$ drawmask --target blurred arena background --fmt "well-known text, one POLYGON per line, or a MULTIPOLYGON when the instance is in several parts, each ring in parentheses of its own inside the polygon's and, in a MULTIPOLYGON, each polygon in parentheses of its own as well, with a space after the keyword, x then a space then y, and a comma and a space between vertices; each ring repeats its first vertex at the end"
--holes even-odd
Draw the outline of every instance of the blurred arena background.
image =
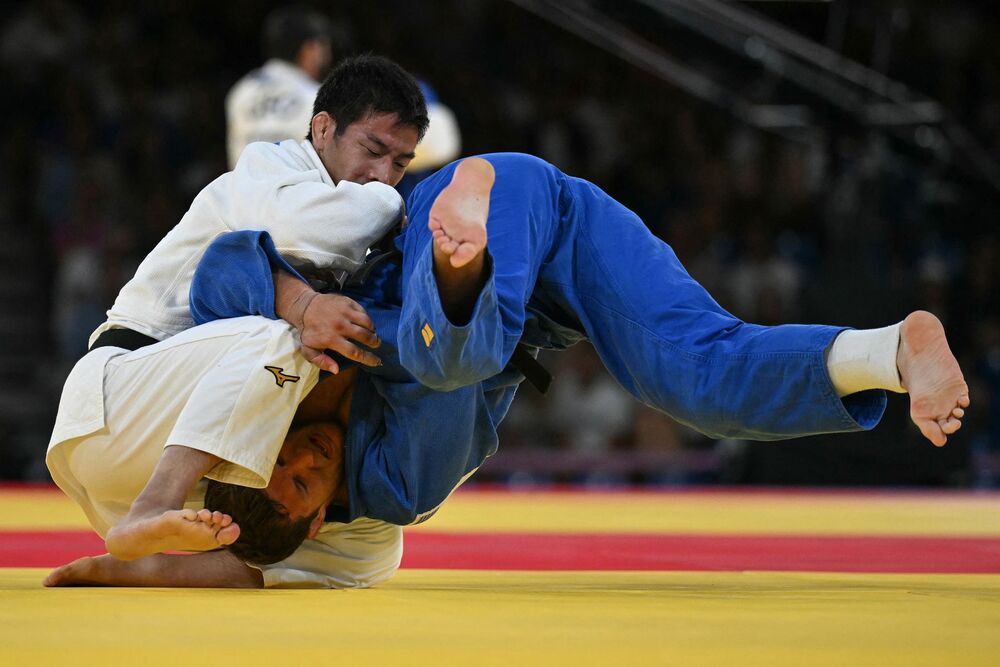
MULTIPOLYGON (((973 404, 964 428, 941 450, 935 450, 910 426, 904 400, 893 401, 882 425, 873 433, 770 444, 709 440, 639 406, 618 389, 586 345, 547 359, 556 381, 545 398, 525 384, 501 433, 501 450, 472 481, 511 484, 769 484, 995 486, 1000 474, 1000 234, 996 217, 1000 204, 1000 21, 984 4, 970 1, 870 0, 720 2, 716 0, 448 0, 432 1, 306 2, 331 19, 334 59, 366 50, 388 55, 431 84, 459 121, 463 154, 502 151, 531 152, 598 184, 642 216, 726 308, 750 321, 840 323, 861 327, 887 325, 916 307, 931 310, 943 319, 972 389, 973 404)), ((201 188, 226 169, 224 95, 239 78, 262 63, 259 28, 273 4, 259 1, 232 3, 37 0, 0 6, 0 256, 0 480, 45 480, 44 452, 63 380, 136 264, 177 221, 201 188)))

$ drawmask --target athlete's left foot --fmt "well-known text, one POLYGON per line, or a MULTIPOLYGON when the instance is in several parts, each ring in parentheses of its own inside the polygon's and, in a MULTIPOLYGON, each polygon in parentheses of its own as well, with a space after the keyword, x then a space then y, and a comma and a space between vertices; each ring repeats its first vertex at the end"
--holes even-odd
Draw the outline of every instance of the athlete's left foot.
POLYGON ((936 446, 942 446, 947 442, 947 438, 961 427, 961 421, 970 403, 969 390, 957 360, 949 348, 943 326, 937 317, 927 311, 915 311, 905 318, 900 328, 900 340, 897 356, 897 365, 903 385, 910 396, 911 406, 910 410, 911 418, 924 436, 936 446))
POLYGON ((472 157, 462 161, 456 168, 451 181, 437 196, 429 212, 428 226, 433 235, 435 252, 447 257, 452 267, 459 268, 464 267, 482 254, 487 244, 486 224, 489 211, 490 194, 495 178, 493 166, 482 158, 472 157))

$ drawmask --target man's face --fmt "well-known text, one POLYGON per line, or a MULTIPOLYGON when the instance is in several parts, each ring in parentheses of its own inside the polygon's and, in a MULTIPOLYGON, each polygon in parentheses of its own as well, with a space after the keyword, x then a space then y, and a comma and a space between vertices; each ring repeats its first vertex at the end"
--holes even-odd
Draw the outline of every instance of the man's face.
POLYGON ((330 423, 317 423, 297 428, 289 432, 280 451, 268 485, 265 490, 266 495, 283 507, 291 519, 297 520, 310 515, 333 498, 342 481, 343 432, 337 425, 330 423))
POLYGON ((332 179, 338 183, 343 180, 364 184, 375 180, 393 186, 401 180, 409 163, 413 158, 418 139, 417 129, 401 124, 396 114, 374 114, 352 123, 338 137, 336 121, 324 111, 313 118, 312 133, 314 146, 332 179))

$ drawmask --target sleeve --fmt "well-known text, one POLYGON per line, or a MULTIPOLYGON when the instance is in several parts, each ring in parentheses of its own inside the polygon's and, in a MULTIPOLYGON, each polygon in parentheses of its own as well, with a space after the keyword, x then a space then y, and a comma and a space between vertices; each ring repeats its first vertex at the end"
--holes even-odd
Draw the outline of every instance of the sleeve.
POLYGON ((342 180, 336 184, 324 182, 319 171, 294 168, 272 155, 281 148, 265 142, 248 145, 225 185, 227 190, 217 203, 225 209, 218 214, 234 230, 259 229, 269 231, 278 251, 294 262, 324 268, 334 267, 354 271, 362 263, 368 248, 386 233, 402 217, 403 201, 393 187, 377 182, 360 184, 342 180))
MULTIPOLYGON (((498 299, 494 263, 487 254, 489 276, 478 298, 469 322, 460 326, 452 324, 443 311, 433 270, 433 258, 430 245, 404 249, 404 260, 408 265, 405 275, 401 314, 398 335, 400 360, 403 366, 423 384, 438 391, 449 391, 485 380, 498 374, 505 368, 520 338, 520 332, 504 331, 502 309, 498 299)), ((408 234, 407 243, 414 236, 408 234)))
POLYGON ((352 512, 400 525, 418 523, 430 517, 445 500, 497 450, 498 440, 495 426, 503 416, 514 394, 514 385, 487 392, 479 384, 451 392, 436 392, 414 381, 387 381, 374 377, 372 383, 358 383, 355 388, 353 418, 376 426, 365 440, 365 446, 350 449, 344 467, 351 472, 348 481, 352 512))
POLYGON ((315 539, 307 539, 288 559, 272 565, 260 566, 266 587, 297 588, 340 588, 369 587, 388 580, 399 568, 403 550, 402 529, 398 526, 362 517, 348 524, 325 524, 315 539))
POLYGON ((268 232, 247 230, 222 234, 208 246, 194 274, 189 295, 191 313, 195 322, 200 325, 213 320, 253 315, 258 315, 271 319, 278 319, 274 309, 275 298, 272 271, 280 268, 303 280, 305 279, 280 256, 268 232))

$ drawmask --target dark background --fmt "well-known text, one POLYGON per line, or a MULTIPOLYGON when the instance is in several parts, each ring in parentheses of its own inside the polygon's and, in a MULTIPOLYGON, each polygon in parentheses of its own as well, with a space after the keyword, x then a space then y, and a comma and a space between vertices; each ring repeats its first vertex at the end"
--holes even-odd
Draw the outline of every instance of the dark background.
MULTIPOLYGON (((908 420, 906 399, 896 397, 876 432, 766 444, 710 441, 622 398, 586 347, 546 358, 557 374, 553 395, 542 398, 525 386, 502 433, 501 451, 476 477, 499 482, 861 484, 990 486, 1000 470, 1000 331, 997 190, 961 147, 930 128, 886 129, 861 121, 827 99, 800 89, 738 54, 726 53, 639 2, 593 3, 596 8, 656 48, 754 103, 795 103, 811 108, 809 127, 791 133, 756 130, 722 104, 706 102, 509 2, 499 0, 414 2, 400 1, 308 3, 333 19, 336 56, 371 50, 392 57, 431 84, 460 121, 464 154, 512 150, 537 154, 570 173, 593 180, 640 215, 723 305, 745 319, 763 323, 820 322, 865 327, 891 324, 918 307, 941 316, 973 390, 973 406, 962 430, 940 451, 923 441, 908 420)), ((0 234, 0 388, 0 479, 46 479, 43 457, 62 382, 117 292, 145 254, 178 221, 197 192, 225 169, 223 96, 238 78, 261 63, 258 31, 273 3, 131 2, 75 3, 54 0, 3 4, 0 13, 0 234)), ((982 154, 997 155, 1000 139, 1000 23, 980 3, 967 2, 736 2, 939 103, 982 154)))

